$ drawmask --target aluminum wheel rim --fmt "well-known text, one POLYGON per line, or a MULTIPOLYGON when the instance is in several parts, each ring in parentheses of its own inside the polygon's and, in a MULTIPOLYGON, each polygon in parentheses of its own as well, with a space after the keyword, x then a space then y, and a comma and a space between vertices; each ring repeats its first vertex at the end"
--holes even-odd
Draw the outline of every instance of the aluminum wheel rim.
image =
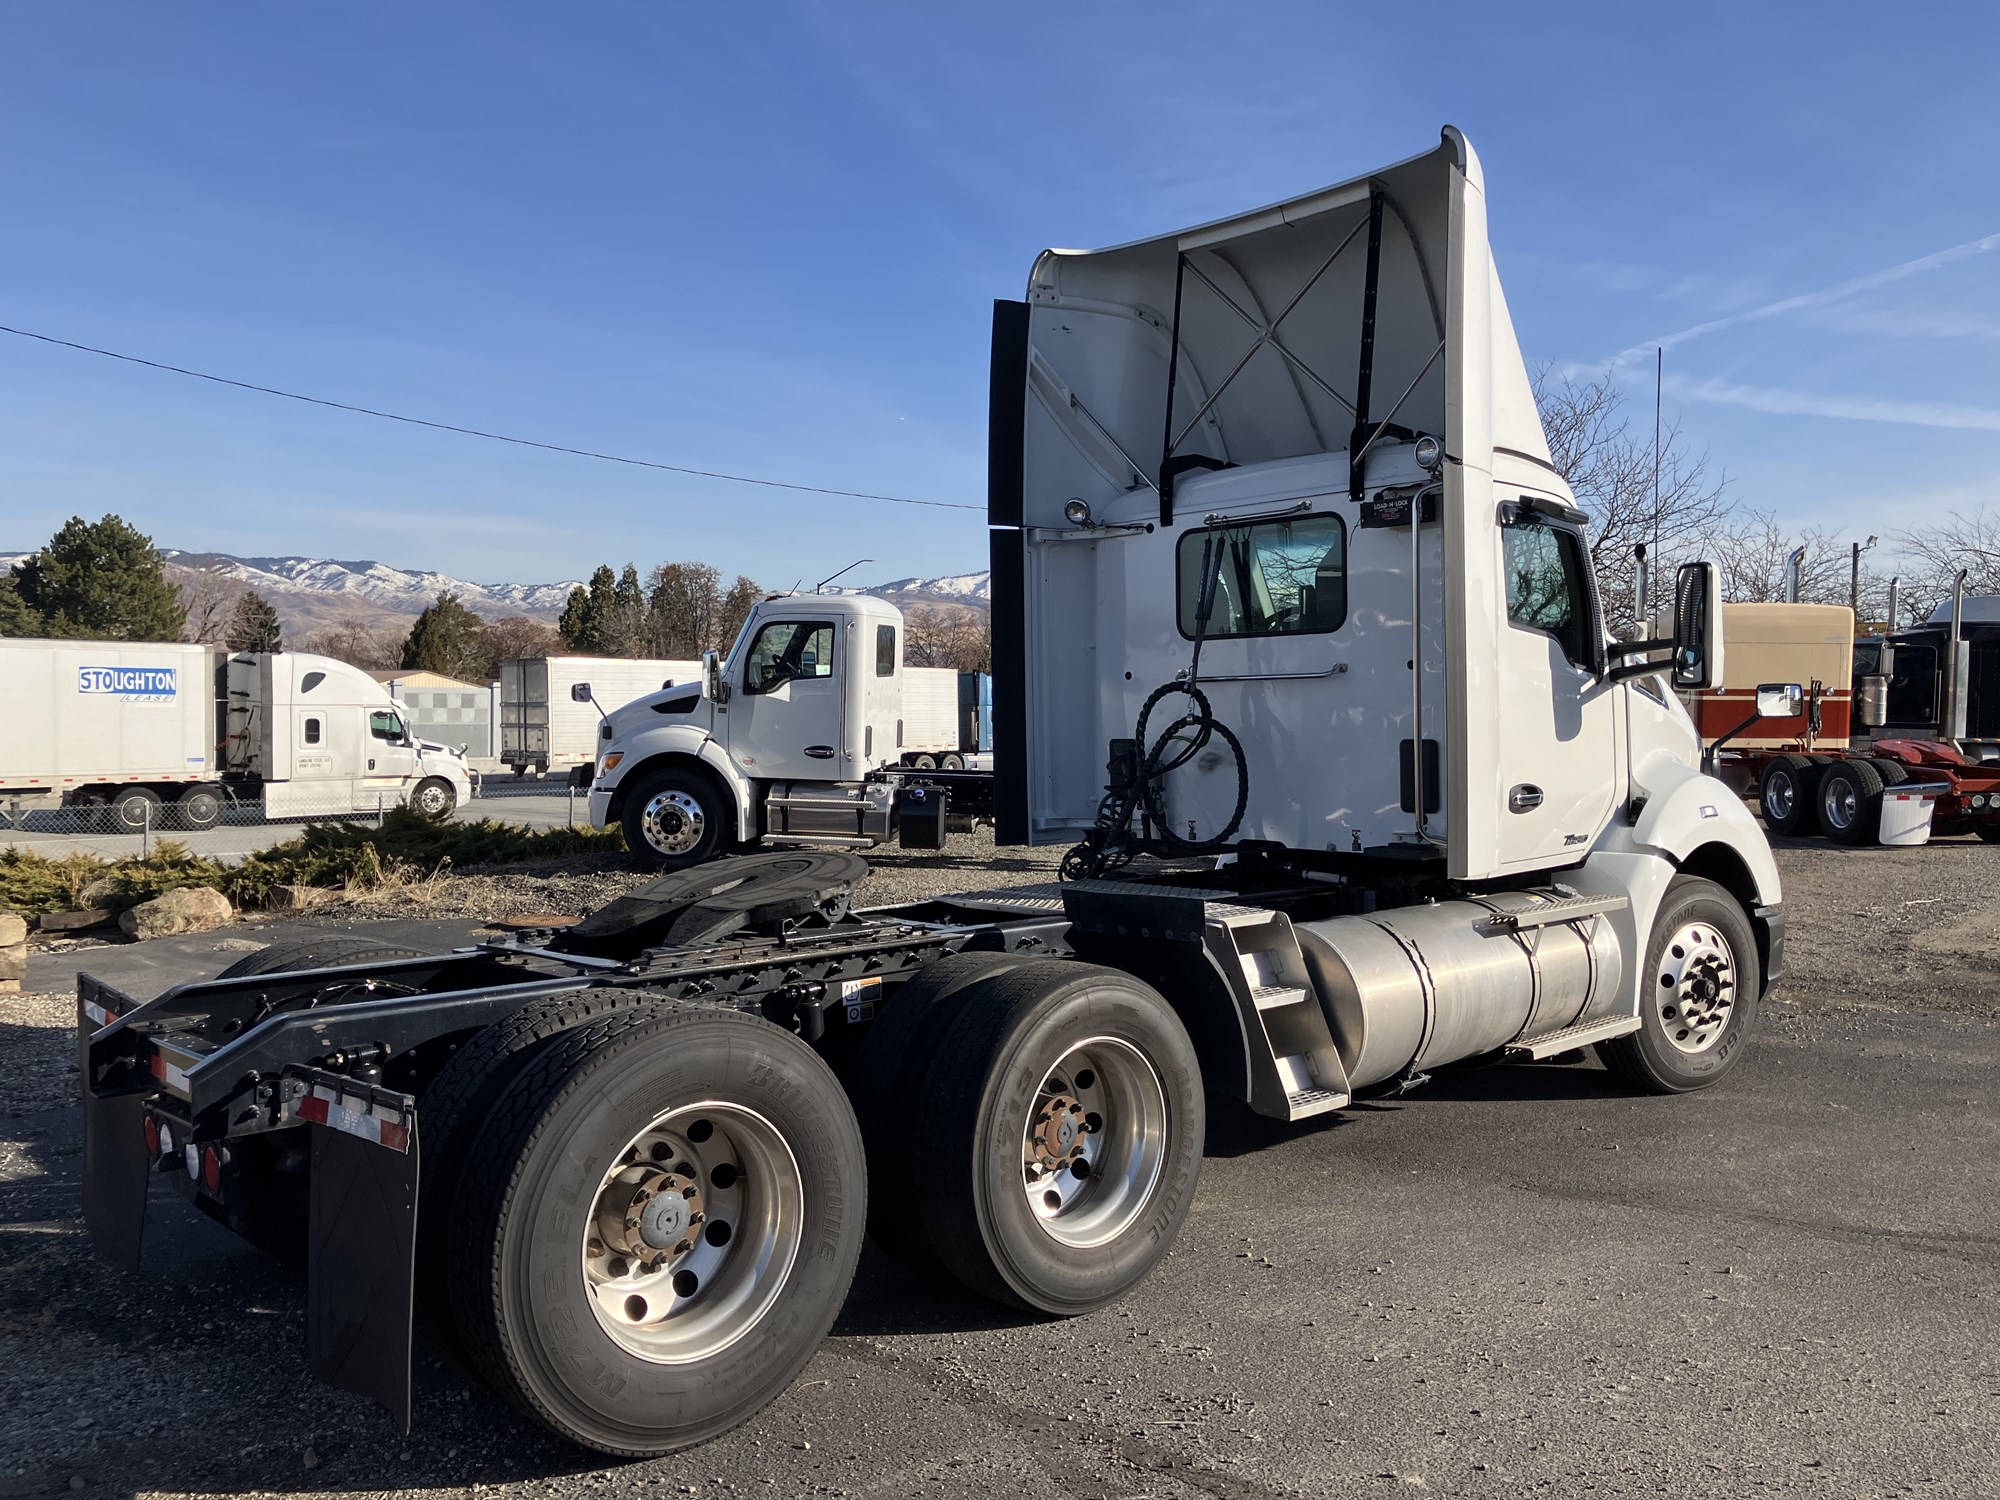
POLYGON ((670 855, 687 854, 701 843, 705 830, 705 813, 698 801, 683 791, 674 790, 659 793, 650 799, 643 810, 642 823, 647 842, 658 852, 670 855))
POLYGON ((591 1214, 584 1228, 580 1262, 585 1288, 600 1327, 624 1350, 649 1362, 674 1365, 707 1358, 735 1343, 758 1324, 785 1286, 802 1244, 805 1213, 802 1172, 782 1133, 764 1115, 740 1106, 710 1101, 677 1108, 656 1118, 621 1151, 598 1185, 591 1214))
POLYGON ((1857 813, 1858 799, 1855 786, 1845 775, 1828 777, 1822 791, 1822 806, 1830 826, 1844 832, 1853 825, 1857 813))
POLYGON ((1116 1037, 1094 1037, 1071 1046, 1044 1076, 1023 1128, 1022 1165, 1024 1192, 1030 1208, 1048 1235, 1075 1249, 1096 1246, 1114 1239, 1142 1213, 1163 1171, 1167 1153, 1169 1117, 1165 1090, 1150 1061, 1132 1044, 1116 1037))
POLYGON ((1796 802, 1796 787, 1790 774, 1779 772, 1771 777, 1765 789, 1765 809, 1768 816, 1781 820, 1790 818, 1796 802))
POLYGON ((1694 1056, 1712 1049, 1725 1033, 1735 998, 1736 974, 1733 954, 1726 939, 1713 924, 1697 921, 1684 924, 1669 937, 1656 966, 1655 1000, 1666 1039, 1680 1052, 1694 1056))
POLYGON ((437 815, 449 810, 444 790, 434 786, 420 789, 418 796, 418 810, 429 815, 437 815))

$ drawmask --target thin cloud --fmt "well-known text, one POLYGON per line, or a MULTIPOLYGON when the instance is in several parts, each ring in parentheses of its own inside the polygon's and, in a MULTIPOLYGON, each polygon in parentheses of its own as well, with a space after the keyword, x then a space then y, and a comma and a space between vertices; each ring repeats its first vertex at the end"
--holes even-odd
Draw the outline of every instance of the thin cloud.
POLYGON ((1827 287, 1766 303, 1742 312, 1711 319, 1663 337, 1651 339, 1620 352, 1610 363, 1613 370, 1661 349, 1670 349, 1707 335, 1748 323, 1835 304, 1858 294, 2000 248, 2000 233, 1995 233, 1827 287))
POLYGON ((2000 431, 2000 410, 1956 405, 1830 395, 1741 384, 1711 379, 1696 383, 1675 383, 1676 393, 1694 400, 1775 414, 1834 418, 1963 430, 2000 431))

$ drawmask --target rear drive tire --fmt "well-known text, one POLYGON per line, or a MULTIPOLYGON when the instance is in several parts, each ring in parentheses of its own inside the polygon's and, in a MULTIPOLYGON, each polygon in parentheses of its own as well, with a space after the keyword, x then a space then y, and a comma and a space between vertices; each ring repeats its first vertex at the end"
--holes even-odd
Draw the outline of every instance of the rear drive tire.
POLYGON ((344 933, 326 932, 270 945, 237 960, 214 977, 220 979, 354 965, 425 956, 420 950, 344 933))
POLYGON ((454 1315, 472 1363, 513 1405, 573 1441, 607 1454, 650 1457, 706 1440, 744 1421, 785 1389, 817 1350, 849 1287, 863 1239, 866 1187, 861 1138, 837 1079, 801 1040, 737 1010, 670 1003, 646 1022, 612 1036, 583 1025, 543 1042, 479 1131, 450 1217, 448 1265, 454 1315))
POLYGON ((1814 800, 1820 828, 1828 839, 1850 847, 1875 843, 1880 823, 1883 782, 1879 772, 1866 760, 1844 760, 1821 770, 1814 800))
POLYGON ((1641 1029, 1596 1046, 1601 1060, 1612 1074, 1640 1091, 1665 1094, 1689 1092, 1714 1085, 1736 1067, 1745 1055, 1762 985, 1756 941, 1743 909, 1728 891, 1705 879, 1682 875, 1672 880, 1655 920, 1640 981, 1641 1029))
POLYGON ((1023 961, 1007 953, 959 953, 934 962, 892 994, 864 1034, 848 1076, 848 1087, 866 1151, 871 1190, 867 1223, 869 1237, 888 1255, 913 1269, 939 1269, 939 1259, 927 1237, 912 1187, 918 1172, 918 1106, 939 1041, 959 1013, 958 997, 970 986, 1013 969, 1023 961))
POLYGON ((1786 755, 1775 758, 1766 767, 1759 786, 1759 808, 1771 833, 1790 836, 1810 830, 1813 826, 1813 790, 1817 782, 1817 768, 1803 755, 1786 755))
POLYGON ((173 821, 182 829, 192 831, 204 831, 214 828, 221 820, 223 809, 223 798, 213 787, 195 786, 182 792, 173 805, 173 821))
POLYGON ((733 813, 712 777, 699 771, 672 767, 651 774, 625 796, 622 823, 628 849, 646 867, 675 870, 693 867, 716 857, 725 845, 725 821, 733 825, 733 813))
POLYGON ((1124 973, 1070 961, 1033 959, 969 987, 931 1065, 917 1122, 918 1173, 906 1189, 882 1182, 877 1190, 916 1192, 931 1244, 948 1270, 969 1289, 998 1302, 1060 1316, 1085 1313, 1115 1301, 1139 1282, 1168 1252, 1192 1204, 1201 1162, 1205 1112, 1198 1060, 1184 1027, 1160 993, 1124 973))
POLYGON ((1867 763, 1876 769, 1885 787, 1900 785, 1910 780, 1910 770, 1903 762, 1887 757, 1867 757, 1867 763))

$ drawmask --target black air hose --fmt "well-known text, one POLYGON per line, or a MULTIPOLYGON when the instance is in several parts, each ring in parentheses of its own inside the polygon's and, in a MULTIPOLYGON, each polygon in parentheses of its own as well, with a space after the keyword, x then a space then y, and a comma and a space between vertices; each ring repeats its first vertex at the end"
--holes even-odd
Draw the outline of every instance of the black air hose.
POLYGON ((1099 804, 1092 829, 1064 856, 1059 873, 1064 880, 1093 878, 1128 863, 1144 846, 1132 836, 1130 824, 1135 810, 1143 805, 1161 843, 1172 855, 1189 856, 1220 852, 1243 822, 1249 793, 1248 764, 1239 738, 1214 716, 1210 703, 1198 685, 1199 662, 1216 595, 1225 548, 1222 532, 1213 528, 1205 540, 1192 656, 1187 673, 1153 690, 1139 711, 1134 738, 1141 757, 1124 784, 1109 788, 1099 804), (1222 739, 1236 760, 1237 795, 1232 817, 1217 834, 1200 840, 1175 834, 1165 807, 1165 776, 1185 765, 1207 747, 1212 737, 1222 739), (1183 693, 1189 700, 1189 710, 1169 724, 1149 747, 1147 740, 1150 717, 1164 698, 1183 693))

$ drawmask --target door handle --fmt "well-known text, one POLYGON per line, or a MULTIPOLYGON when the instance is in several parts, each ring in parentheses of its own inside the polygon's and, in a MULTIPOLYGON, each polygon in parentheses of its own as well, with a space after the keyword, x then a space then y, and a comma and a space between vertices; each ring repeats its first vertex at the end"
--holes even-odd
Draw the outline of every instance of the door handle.
POLYGON ((817 759, 833 759, 835 752, 833 747, 825 745, 813 745, 805 748, 804 753, 809 757, 817 759))
POLYGON ((376 769, 376 761, 373 757, 367 760, 367 768, 372 771, 376 769))
POLYGON ((1523 783, 1511 788, 1508 795, 1508 806, 1510 811, 1517 814, 1531 811, 1542 805, 1544 798, 1542 789, 1532 784, 1523 783))

